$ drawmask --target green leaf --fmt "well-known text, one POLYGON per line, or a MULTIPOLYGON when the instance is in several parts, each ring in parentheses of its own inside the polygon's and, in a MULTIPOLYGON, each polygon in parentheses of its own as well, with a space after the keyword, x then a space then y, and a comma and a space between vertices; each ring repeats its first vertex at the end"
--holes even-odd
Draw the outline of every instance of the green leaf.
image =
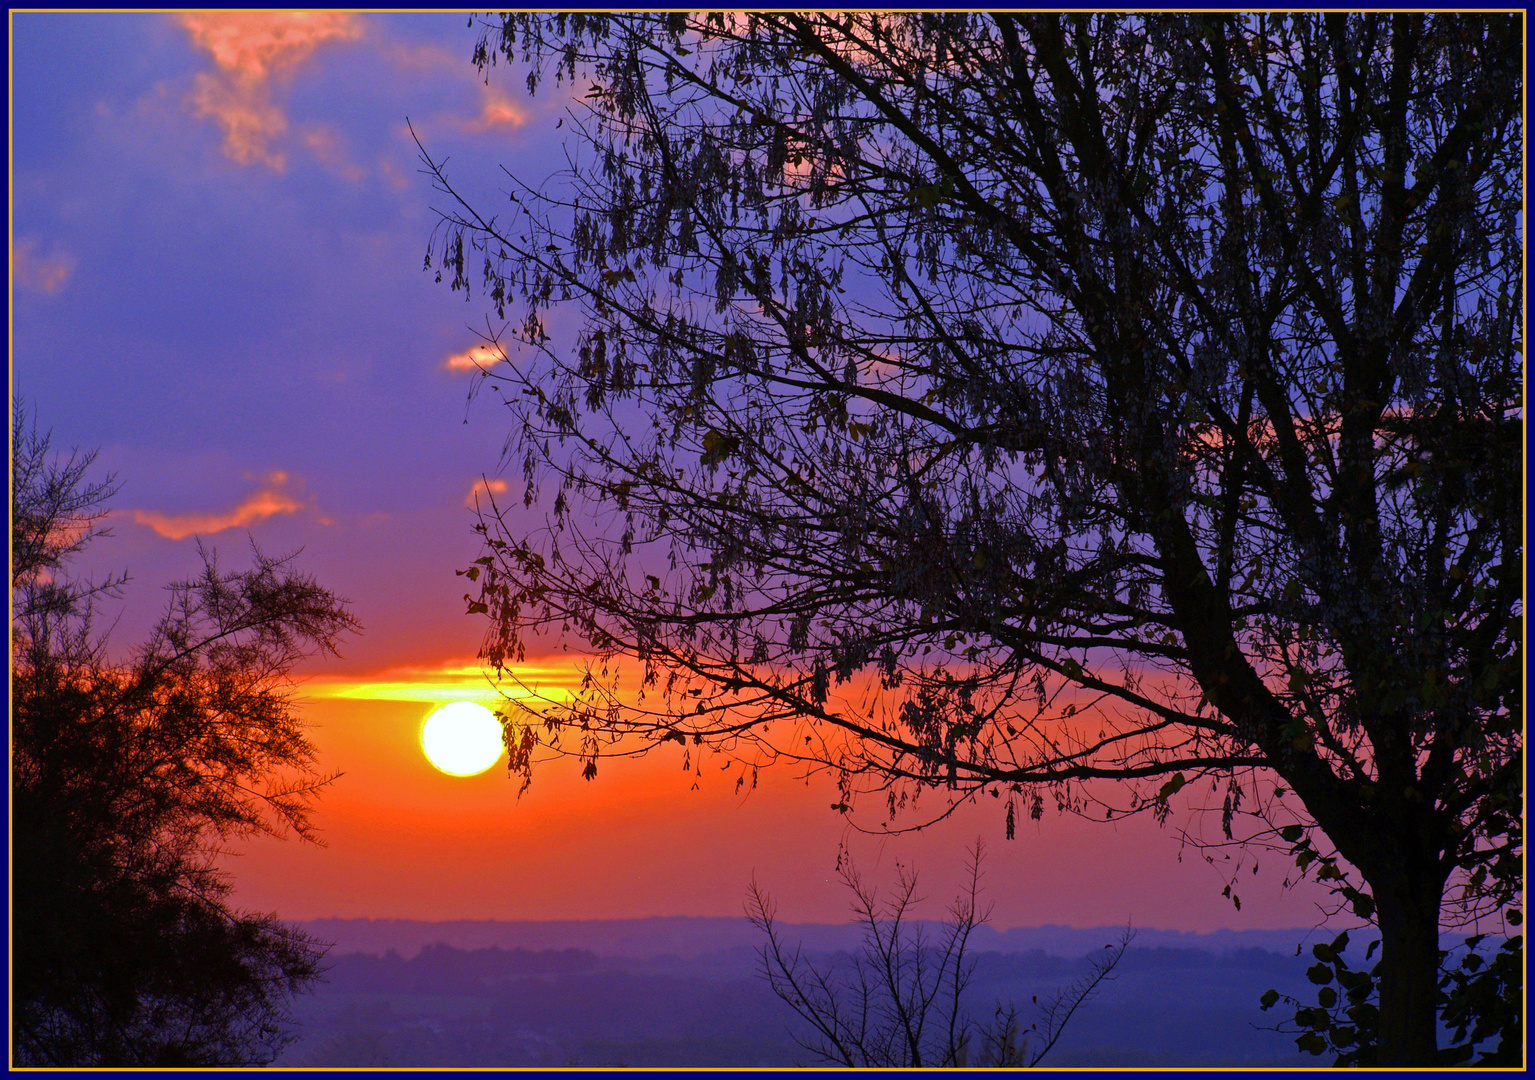
POLYGON ((1330 986, 1325 986, 1320 989, 1318 993, 1318 1002, 1321 1007, 1330 1009, 1335 1006, 1338 1000, 1338 995, 1336 990, 1330 986))
POLYGON ((1260 997, 1260 1008, 1266 1011, 1278 1002, 1280 996, 1278 991, 1273 989, 1269 989, 1260 997))
POLYGON ((1293 843, 1299 840, 1304 833, 1304 827, 1298 824, 1293 824, 1281 828, 1278 833, 1285 841, 1293 843))
POLYGON ((1306 973, 1309 980, 1315 984, 1324 985, 1333 981, 1333 971, 1326 963, 1319 963, 1307 969, 1306 973))

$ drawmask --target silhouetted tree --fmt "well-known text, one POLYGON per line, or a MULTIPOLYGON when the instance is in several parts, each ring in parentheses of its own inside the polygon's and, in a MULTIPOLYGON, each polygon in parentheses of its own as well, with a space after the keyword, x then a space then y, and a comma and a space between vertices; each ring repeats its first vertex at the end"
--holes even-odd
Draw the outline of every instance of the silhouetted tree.
POLYGON ((979 842, 972 852, 968 884, 951 905, 936 941, 928 939, 921 925, 911 926, 918 875, 899 866, 895 891, 884 899, 847 861, 838 867, 842 881, 854 897, 852 909, 863 935, 863 950, 840 965, 834 961, 819 966, 781 938, 770 897, 754 882, 748 894, 747 917, 767 939, 760 949, 762 973, 775 993, 814 1028, 816 1037, 800 1044, 826 1061, 854 1068, 949 1067, 1035 1067, 1054 1046, 1073 1015, 1112 974, 1134 935, 1129 929, 1099 956, 1088 957, 1088 973, 1042 1003, 1034 998, 1038 1019, 1025 1028, 1015 1003, 998 1003, 990 1023, 977 1022, 963 999, 973 979, 977 959, 969 949, 970 934, 988 921, 990 911, 979 906, 982 848, 979 842))
POLYGON ((290 668, 314 649, 333 650, 338 636, 359 626, 339 598, 291 568, 291 559, 255 554, 250 570, 226 573, 208 550, 199 577, 171 585, 167 611, 128 660, 113 660, 93 622, 99 600, 116 594, 125 576, 95 582, 70 575, 70 559, 107 531, 99 526, 116 483, 85 481, 95 453, 58 456, 18 406, 12 428, 11 956, 14 1061, 27 1066, 200 1066, 266 1064, 292 1038, 289 1002, 319 974, 324 950, 315 940, 266 916, 239 912, 230 906, 230 882, 214 861, 226 839, 291 829, 308 839, 310 798, 326 782, 288 691, 290 668))
POLYGON ((1212 789, 1229 840, 1279 845, 1380 930, 1379 1062, 1434 1064, 1440 919, 1484 917, 1517 902, 1522 879, 1522 37, 1517 15, 1468 13, 1191 15, 909 13, 504 15, 487 26, 475 60, 526 62, 530 88, 552 75, 572 93, 570 175, 539 189, 514 180, 504 216, 469 205, 429 156, 440 190, 455 198, 427 254, 456 289, 482 279, 516 359, 491 371, 514 417, 509 455, 547 515, 541 527, 490 502, 469 610, 489 616, 484 659, 507 672, 539 633, 578 637, 599 657, 584 692, 510 724, 511 762, 525 774, 541 742, 585 756, 671 741, 730 750, 748 765, 793 759, 834 769, 847 791, 885 789, 892 813, 922 789, 1004 798, 1009 833, 1017 813, 1167 811, 1171 797, 1212 789), (618 686, 616 656, 636 659, 644 698, 618 686), (545 323, 562 303, 580 319, 545 323))

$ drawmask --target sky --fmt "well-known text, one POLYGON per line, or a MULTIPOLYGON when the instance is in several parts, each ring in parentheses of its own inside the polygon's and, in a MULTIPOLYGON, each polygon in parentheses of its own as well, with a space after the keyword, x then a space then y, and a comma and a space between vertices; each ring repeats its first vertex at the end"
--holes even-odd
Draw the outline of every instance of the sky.
MULTIPOLYGON (((1269 856, 1239 884, 1240 911, 1222 893, 1228 868, 1179 845, 1178 827, 1209 831, 1213 823, 1181 809, 1165 829, 1144 818, 1106 824, 1050 815, 1003 840, 1003 805, 988 800, 914 836, 869 837, 849 827, 830 779, 769 770, 756 790, 740 795, 715 762, 686 773, 676 753, 607 764, 588 782, 567 762, 541 769, 524 795, 500 767, 468 779, 439 774, 420 753, 421 722, 438 704, 488 698, 475 658, 484 624, 464 611, 462 570, 478 555, 472 508, 475 489, 507 490, 498 466, 509 420, 492 397, 471 395, 489 305, 439 284, 421 265, 443 201, 423 175, 412 131, 481 206, 505 200, 503 166, 525 181, 555 183, 570 151, 556 125, 574 103, 551 86, 529 99, 519 71, 499 66, 483 78, 469 61, 477 37, 463 14, 215 13, 12 14, 11 389, 61 447, 99 448, 98 470, 118 475, 108 537, 91 549, 88 565, 131 572, 113 640, 129 646, 159 614, 163 584, 194 570, 199 539, 238 566, 253 542, 269 553, 301 550, 299 565, 350 602, 365 631, 300 669, 304 706, 324 768, 340 773, 316 808, 323 846, 267 839, 242 844, 227 857, 237 904, 289 918, 557 919, 740 914, 753 879, 777 900, 782 920, 844 922, 849 912, 835 869, 844 846, 872 881, 892 881, 897 862, 919 871, 935 918, 956 889, 970 843, 986 842, 986 886, 996 926, 1125 924, 1183 930, 1312 927, 1326 895, 1313 888, 1283 889, 1280 856, 1269 856)), ((578 656, 532 657, 527 675, 556 691, 576 677, 578 656)))

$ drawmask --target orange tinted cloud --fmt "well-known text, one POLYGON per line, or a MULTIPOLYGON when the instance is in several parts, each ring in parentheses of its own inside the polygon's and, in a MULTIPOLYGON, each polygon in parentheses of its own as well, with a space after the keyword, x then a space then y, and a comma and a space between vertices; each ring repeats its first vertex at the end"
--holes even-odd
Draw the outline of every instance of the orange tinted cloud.
POLYGON ((273 145, 288 131, 288 117, 273 98, 273 84, 291 74, 325 42, 355 40, 362 35, 362 23, 355 14, 344 12, 303 12, 207 11, 181 13, 175 17, 197 46, 209 52, 218 70, 197 75, 188 101, 195 116, 211 119, 224 130, 224 154, 241 165, 261 164, 280 171, 285 166, 285 155, 273 145))
POLYGON ((443 369, 453 371, 481 371, 503 358, 501 352, 488 346, 475 346, 462 353, 450 355, 442 364, 443 369))
POLYGON ((164 538, 178 540, 196 534, 214 534, 228 529, 246 527, 257 524, 279 514, 291 514, 304 508, 305 504, 282 489, 289 479, 287 472, 279 470, 266 476, 267 486, 255 492, 230 511, 220 514, 201 514, 165 515, 150 511, 136 510, 132 514, 135 522, 148 527, 164 538))
POLYGON ((478 505, 481 496, 486 494, 497 495, 503 494, 509 489, 506 481, 499 479, 488 479, 482 478, 474 483, 466 497, 465 505, 472 508, 478 505))
POLYGON ((515 129, 522 126, 528 119, 526 112, 501 90, 494 86, 484 85, 482 89, 481 110, 478 116, 470 119, 459 119, 452 121, 453 126, 465 134, 482 134, 493 131, 515 129))
POLYGON ((51 294, 61 289, 72 274, 75 263, 73 257, 56 252, 46 257, 39 256, 37 252, 38 245, 35 239, 28 238, 18 241, 12 251, 12 271, 14 282, 17 286, 32 289, 51 294))

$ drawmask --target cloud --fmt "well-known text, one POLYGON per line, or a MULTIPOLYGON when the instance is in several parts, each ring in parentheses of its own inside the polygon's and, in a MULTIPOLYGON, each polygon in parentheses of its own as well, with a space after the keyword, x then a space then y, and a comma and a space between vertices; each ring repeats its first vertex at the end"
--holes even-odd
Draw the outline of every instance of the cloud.
POLYGON ((254 525, 280 514, 291 514, 305 508, 305 504, 283 489, 289 481, 289 473, 278 469, 265 477, 266 486, 249 496, 231 511, 221 514, 201 514, 167 515, 137 509, 132 512, 134 521, 149 528, 164 538, 178 540, 196 534, 204 535, 254 525))
POLYGON ((461 700, 477 700, 493 706, 505 696, 532 703, 569 700, 581 685, 582 675, 578 662, 557 660, 515 665, 512 679, 502 683, 499 690, 490 681, 484 665, 471 659, 449 661, 439 666, 401 667, 363 676, 319 676, 306 683, 305 692, 315 698, 400 701, 443 704, 461 700))
POLYGON ((381 156, 377 162, 377 168, 379 173, 392 188, 397 191, 404 190, 410 183, 409 179, 403 171, 392 161, 388 157, 381 156))
POLYGON ((303 144, 328 171, 349 183, 358 184, 366 175, 365 170, 351 159, 347 153, 344 138, 332 125, 316 123, 305 126, 299 135, 303 144))
POLYGON ((488 479, 482 478, 474 483, 466 497, 465 505, 471 508, 477 506, 482 495, 498 495, 505 494, 508 490, 507 482, 500 479, 488 479))
POLYGON ((482 98, 482 109, 479 117, 469 123, 468 130, 475 132, 484 132, 502 128, 516 128, 522 126, 527 120, 527 114, 520 108, 503 92, 492 86, 485 86, 482 98))
POLYGON ((503 356, 500 350, 487 346, 475 346, 464 352, 451 355, 444 360, 442 367, 447 370, 458 372, 482 371, 501 360, 503 356))
POLYGON ((217 70, 197 74, 188 103, 194 115, 212 120, 224 131, 224 154, 240 165, 264 165, 280 172, 285 166, 285 154, 273 145, 288 132, 288 118, 274 97, 274 86, 290 77, 323 43, 355 40, 362 36, 363 24, 356 14, 345 12, 303 12, 207 11, 178 13, 176 20, 188 33, 194 45, 210 53, 217 70))
POLYGON ((413 43, 391 42, 381 47, 380 53, 392 65, 404 71, 436 74, 444 72, 461 73, 470 68, 467 52, 461 55, 435 43, 413 43))
POLYGON ((496 131, 516 130, 528 121, 528 112, 512 100, 504 91, 493 85, 480 84, 481 107, 478 115, 470 118, 450 116, 439 118, 439 123, 461 134, 478 135, 496 131))
POLYGON ((75 266, 75 258, 65 253, 59 253, 56 248, 53 254, 43 258, 37 254, 38 244, 35 239, 28 238, 17 241, 12 252, 12 275, 16 286, 52 294, 63 288, 72 274, 75 266))
POLYGON ((464 506, 475 506, 479 505, 480 496, 505 496, 507 492, 507 482, 503 480, 488 480, 481 476, 470 490, 470 494, 464 497, 464 506))

